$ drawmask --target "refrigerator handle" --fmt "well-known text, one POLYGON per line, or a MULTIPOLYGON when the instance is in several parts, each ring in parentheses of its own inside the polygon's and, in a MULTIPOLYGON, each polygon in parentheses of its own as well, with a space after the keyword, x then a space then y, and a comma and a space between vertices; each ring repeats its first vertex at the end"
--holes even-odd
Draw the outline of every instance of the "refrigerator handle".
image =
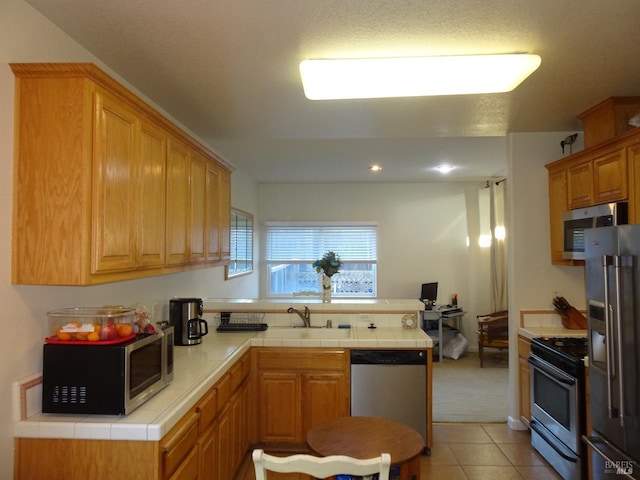
POLYGON ((606 355, 607 373, 606 377, 607 385, 607 410, 609 419, 615 418, 613 404, 613 384, 612 380, 615 376, 615 370, 613 362, 612 348, 614 340, 614 336, 612 330, 612 319, 613 313, 610 301, 609 288, 609 267, 613 262, 613 256, 602 255, 602 265, 604 292, 604 302, 605 306, 604 310, 605 332, 607 345, 606 346, 606 355))
POLYGON ((615 323, 614 327, 616 332, 616 338, 615 351, 618 368, 618 375, 619 411, 620 426, 624 427, 625 420, 624 377, 624 371, 622 341, 622 327, 620 319, 622 308, 622 296, 621 292, 623 287, 622 274, 622 256, 614 256, 614 265, 616 288, 616 310, 615 323))

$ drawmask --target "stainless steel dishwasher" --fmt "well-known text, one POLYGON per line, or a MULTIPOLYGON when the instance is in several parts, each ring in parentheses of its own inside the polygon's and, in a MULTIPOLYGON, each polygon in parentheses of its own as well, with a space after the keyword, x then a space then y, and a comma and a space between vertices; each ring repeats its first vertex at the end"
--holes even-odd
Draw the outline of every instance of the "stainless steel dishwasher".
POLYGON ((351 350, 351 416, 370 416, 384 418, 402 423, 412 428, 422 435, 426 446, 427 438, 427 352, 423 350, 374 350, 351 350))

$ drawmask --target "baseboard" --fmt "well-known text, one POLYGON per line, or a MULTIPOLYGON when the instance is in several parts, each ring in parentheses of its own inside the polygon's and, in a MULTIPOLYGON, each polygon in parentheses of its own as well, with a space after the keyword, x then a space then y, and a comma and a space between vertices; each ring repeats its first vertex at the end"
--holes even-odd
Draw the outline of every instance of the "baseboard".
POLYGON ((512 416, 508 416, 507 421, 507 423, 510 429, 515 430, 528 430, 528 426, 518 418, 519 419, 514 419, 512 416))

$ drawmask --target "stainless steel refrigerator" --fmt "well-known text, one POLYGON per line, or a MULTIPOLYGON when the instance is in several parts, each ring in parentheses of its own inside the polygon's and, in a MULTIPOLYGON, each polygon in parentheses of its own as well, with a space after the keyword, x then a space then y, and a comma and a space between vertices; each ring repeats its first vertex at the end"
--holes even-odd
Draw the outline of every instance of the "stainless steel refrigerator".
POLYGON ((589 412, 592 430, 584 439, 592 448, 591 465, 593 479, 628 478, 640 479, 640 320, 640 225, 623 225, 625 226, 596 228, 585 230, 585 273, 588 319, 589 359, 589 412))

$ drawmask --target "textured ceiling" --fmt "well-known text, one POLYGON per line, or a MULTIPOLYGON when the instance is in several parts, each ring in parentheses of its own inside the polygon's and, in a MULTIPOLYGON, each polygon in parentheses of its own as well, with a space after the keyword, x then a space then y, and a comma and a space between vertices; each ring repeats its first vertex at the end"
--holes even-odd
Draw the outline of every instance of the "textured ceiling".
POLYGON ((511 132, 567 131, 582 129, 574 116, 610 96, 640 96, 640 64, 637 49, 640 15, 640 0, 453 0, 447 1, 327 0, 27 0, 34 7, 231 162, 259 181, 425 181, 442 178, 431 169, 443 160, 460 166, 448 178, 479 179, 505 174, 505 134, 511 132), (388 99, 308 101, 303 94, 298 71, 299 61, 308 58, 403 55, 510 53, 537 53, 543 58, 540 68, 513 92, 500 94, 388 99), (365 168, 376 161, 384 168, 375 178, 365 168))

